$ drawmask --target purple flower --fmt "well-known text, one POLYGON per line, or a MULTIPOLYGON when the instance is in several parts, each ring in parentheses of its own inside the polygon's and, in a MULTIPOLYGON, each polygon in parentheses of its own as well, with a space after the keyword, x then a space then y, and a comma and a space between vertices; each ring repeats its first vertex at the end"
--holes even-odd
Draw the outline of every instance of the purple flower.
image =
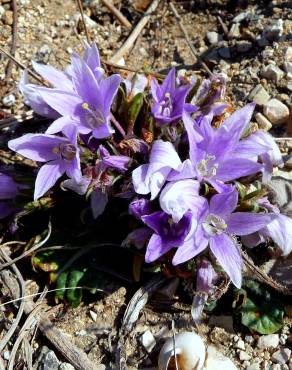
POLYGON ((209 183, 219 192, 225 189, 224 183, 238 178, 256 173, 261 171, 263 167, 257 160, 257 156, 263 153, 267 150, 267 146, 256 142, 249 141, 249 150, 256 159, 252 159, 246 158, 246 147, 244 147, 245 139, 240 142, 240 138, 247 128, 254 109, 254 104, 248 104, 247 106, 239 110, 226 119, 219 129, 215 129, 207 122, 199 127, 185 111, 183 115, 183 120, 188 136, 190 151, 190 159, 192 167, 188 161, 183 162, 185 170, 173 171, 167 179, 172 180, 195 177, 200 181, 205 181, 209 183))
POLYGON ((131 158, 127 156, 121 155, 110 155, 109 151, 102 145, 100 145, 99 148, 99 152, 101 159, 101 166, 104 171, 108 168, 113 168, 123 172, 127 171, 129 162, 130 162, 131 158))
POLYGON ((72 124, 76 125, 78 132, 85 135, 91 133, 94 138, 100 139, 108 137, 115 132, 110 126, 110 109, 114 98, 117 92, 121 79, 119 75, 113 75, 108 78, 97 81, 93 72, 83 59, 75 54, 72 57, 71 71, 73 75, 72 80, 74 87, 74 92, 57 89, 51 89, 39 87, 37 90, 44 100, 48 104, 62 116, 52 124, 46 132, 50 134, 60 132, 67 124, 72 124))
POLYGON ((148 84, 148 80, 146 76, 142 74, 136 74, 132 80, 128 79, 123 79, 123 83, 125 84, 126 88, 126 92, 128 100, 130 100, 135 97, 138 93, 143 93, 148 84))
POLYGON ((141 199, 136 198, 130 203, 129 208, 129 214, 140 220, 142 216, 147 215, 151 213, 153 213, 153 207, 152 202, 147 199, 143 198, 139 198, 141 199))
POLYGON ((18 193, 18 187, 16 183, 13 179, 13 178, 3 173, 0 173, 0 200, 7 200, 15 198, 18 193))
POLYGON ((280 214, 280 211, 274 205, 270 204, 266 197, 262 199, 258 200, 258 204, 262 207, 274 214, 274 219, 263 228, 258 231, 258 232, 243 236, 242 239, 243 244, 248 247, 254 247, 264 242, 270 237, 274 242, 281 250, 283 255, 286 256, 290 254, 292 250, 292 219, 286 215, 280 214))
POLYGON ((151 228, 154 232, 149 241, 145 257, 146 262, 152 262, 159 258, 173 248, 183 247, 187 243, 188 239, 192 233, 193 227, 193 218, 191 212, 186 212, 179 222, 175 223, 169 215, 161 211, 157 211, 152 214, 148 215, 142 216, 142 220, 147 226, 151 228))
POLYGON ((261 229, 273 220, 273 216, 266 213, 254 213, 238 212, 232 213, 236 208, 238 200, 238 194, 234 186, 231 191, 218 194, 213 196, 210 201, 209 206, 207 200, 201 210, 198 221, 198 225, 191 242, 186 245, 179 248, 178 249, 173 259, 173 264, 176 265, 184 262, 194 257, 203 251, 209 244, 211 251, 229 276, 236 287, 241 287, 241 279, 242 261, 239 248, 235 238, 236 235, 241 236, 250 234, 261 229))
POLYGON ((78 181, 81 177, 79 150, 77 146, 77 136, 76 127, 70 125, 63 128, 63 137, 53 135, 41 134, 27 134, 19 138, 9 141, 8 144, 9 148, 30 159, 41 162, 48 162, 40 168, 37 176, 35 185, 34 200, 38 199, 48 191, 65 172, 69 178, 70 177, 78 181))
POLYGON ((174 169, 178 170, 181 165, 181 161, 173 145, 169 142, 165 142, 161 140, 156 140, 153 144, 152 149, 150 155, 149 164, 142 165, 135 169, 132 173, 132 179, 135 191, 139 194, 146 194, 151 193, 151 201, 155 198, 165 183, 170 172, 174 169))
MULTIPOLYGON (((175 68, 172 68, 161 85, 160 86, 154 77, 151 81, 151 92, 153 99, 153 103, 151 109, 151 111, 159 127, 160 126, 164 126, 176 121, 180 119, 183 111, 185 107, 185 101, 187 94, 191 87, 190 85, 183 86, 176 88, 175 68)), ((195 111, 195 107, 193 107, 192 111, 195 111)))
POLYGON ((204 258, 200 261, 198 266, 197 273, 196 292, 193 299, 191 311, 192 316, 195 322, 200 322, 204 306, 206 303, 210 294, 213 293, 215 287, 214 283, 218 276, 214 269, 212 265, 208 260, 204 258))

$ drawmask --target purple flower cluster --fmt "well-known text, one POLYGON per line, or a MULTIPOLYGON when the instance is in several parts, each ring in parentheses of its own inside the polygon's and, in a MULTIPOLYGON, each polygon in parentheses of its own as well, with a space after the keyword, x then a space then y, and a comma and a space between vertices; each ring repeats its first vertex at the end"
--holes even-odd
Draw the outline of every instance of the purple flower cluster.
MULTIPOLYGON (((230 107, 225 100, 225 79, 221 76, 216 76, 204 81, 196 92, 194 79, 176 79, 176 71, 172 68, 161 85, 155 78, 138 75, 131 80, 116 74, 107 77, 101 66, 98 50, 94 44, 86 47, 83 58, 74 53, 68 68, 63 72, 52 67, 34 63, 34 69, 53 86, 48 88, 30 84, 25 74, 20 84, 20 89, 26 102, 38 114, 50 117, 53 121, 44 134, 27 134, 8 143, 9 148, 26 157, 43 164, 36 177, 34 199, 40 198, 64 176, 61 187, 89 197, 94 218, 102 214, 118 182, 118 189, 114 194, 129 200, 129 214, 141 225, 130 232, 123 244, 146 248, 145 258, 148 263, 161 259, 171 260, 173 265, 183 264, 200 254, 197 279, 198 291, 209 294, 217 272, 211 267, 219 263, 236 287, 241 287, 242 271, 241 244, 252 247, 271 237, 286 256, 292 249, 292 220, 283 214, 266 199, 256 200, 260 212, 242 211, 238 187, 243 177, 251 183, 256 179, 262 179, 262 185, 269 181, 274 167, 282 165, 281 154, 271 135, 261 130, 251 133, 250 122, 256 105, 250 104, 230 114, 230 107), (124 120, 130 115, 122 109, 138 109, 133 106, 137 93, 143 97, 143 107, 133 115, 139 121, 137 125, 124 120), (111 122, 120 126, 116 132, 111 122), (129 124, 133 128, 127 136, 129 124)), ((200 303, 207 301, 201 294, 200 303)))

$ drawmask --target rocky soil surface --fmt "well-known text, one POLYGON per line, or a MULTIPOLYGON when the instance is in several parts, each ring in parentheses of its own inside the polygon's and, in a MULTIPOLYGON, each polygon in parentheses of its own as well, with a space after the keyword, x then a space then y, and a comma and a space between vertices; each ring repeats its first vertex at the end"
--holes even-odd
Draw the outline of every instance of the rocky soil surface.
MULTIPOLYGON (((291 3, 282 0, 234 1, 229 0, 187 1, 176 0, 176 6, 182 21, 197 52, 212 71, 225 73, 228 79, 228 95, 238 108, 250 101, 258 103, 253 120, 255 124, 279 138, 279 143, 286 159, 286 167, 291 169, 291 141, 284 139, 292 135, 292 14, 291 3)), ((18 0, 15 58, 29 68, 32 60, 65 68, 73 50, 81 51, 85 36, 76 1, 68 0, 18 0)), ((83 304, 77 309, 58 306, 49 314, 55 325, 72 341, 85 351, 96 365, 96 369, 111 369, 115 361, 115 347, 117 343, 117 334, 129 296, 125 287, 117 284, 115 291, 98 296, 94 303, 83 304)), ((292 346, 291 321, 287 321, 280 333, 264 336, 250 333, 241 327, 236 327, 230 314, 223 316, 208 316, 205 321, 198 329, 205 341, 214 344, 241 369, 254 370, 292 370, 291 350, 292 346)), ((190 50, 167 1, 161 0, 159 5, 123 62, 130 68, 163 72, 171 66, 205 77, 205 71, 195 59, 190 50)), ((168 293, 164 299, 145 309, 139 319, 127 344, 128 369, 156 368, 158 353, 166 337, 171 336, 170 323, 174 319, 177 330, 197 330, 191 325, 190 306, 179 302, 168 293)), ((98 44, 103 60, 108 60, 123 45, 131 31, 120 24, 100 0, 85 0, 84 6, 90 38, 98 44)), ((13 64, 11 76, 6 79, 7 59, 0 54, 0 118, 16 116, 19 121, 28 110, 17 90, 21 71, 13 64)), ((33 368, 42 370, 69 370, 74 368, 38 335, 34 343, 33 368)), ((13 31, 13 5, 11 0, 0 0, 0 47, 10 51, 13 31)), ((134 28, 149 4, 150 0, 112 0, 134 28)), ((5 350, 1 355, 4 361, 9 360, 10 352, 5 350)))

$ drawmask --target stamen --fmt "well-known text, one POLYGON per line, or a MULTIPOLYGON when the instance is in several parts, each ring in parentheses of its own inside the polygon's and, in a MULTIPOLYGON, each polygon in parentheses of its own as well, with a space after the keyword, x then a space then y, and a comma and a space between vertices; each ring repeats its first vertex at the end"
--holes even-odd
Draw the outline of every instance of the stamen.
POLYGON ((203 177, 210 178, 215 176, 217 172, 218 164, 216 163, 211 163, 215 161, 215 157, 216 156, 207 154, 204 160, 203 158, 196 166, 196 169, 201 176, 203 177))
POLYGON ((226 230, 227 226, 226 222, 220 217, 216 215, 210 214, 203 223, 203 227, 206 233, 210 235, 210 236, 219 235, 223 233, 226 230))

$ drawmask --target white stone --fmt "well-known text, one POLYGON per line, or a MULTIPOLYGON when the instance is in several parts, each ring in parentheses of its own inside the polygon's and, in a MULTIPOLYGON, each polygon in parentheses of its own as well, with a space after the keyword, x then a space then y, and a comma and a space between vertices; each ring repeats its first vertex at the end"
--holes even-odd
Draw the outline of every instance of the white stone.
POLYGON ((211 44, 215 44, 222 40, 222 35, 219 34, 219 33, 212 31, 206 33, 206 37, 209 43, 211 44))
MULTIPOLYGON (((258 124, 259 128, 265 131, 269 131, 272 127, 272 123, 262 114, 260 113, 256 113, 255 118, 258 124)), ((251 338, 253 339, 252 336, 251 338)))
POLYGON ((239 23, 236 23, 232 24, 232 25, 228 34, 229 38, 236 38, 240 37, 241 33, 240 32, 240 27, 239 23))
POLYGON ((286 51, 285 54, 285 61, 288 62, 292 62, 292 47, 290 46, 289 46, 286 51))
POLYGON ((5 8, 1 5, 0 6, 0 19, 1 19, 5 12, 5 8))
POLYGON ((263 335, 258 339, 257 346, 260 349, 273 348, 277 348, 279 344, 279 335, 277 334, 271 334, 267 335, 263 335))
POLYGON ((15 103, 15 96, 12 94, 8 94, 10 95, 6 95, 2 100, 2 102, 5 106, 9 107, 14 105, 15 103))
POLYGON ((10 359, 10 351, 4 351, 3 354, 3 359, 7 361, 10 359))
POLYGON ((235 346, 236 348, 241 350, 245 350, 245 346, 244 341, 240 339, 239 342, 238 340, 235 346))
POLYGON ((270 100, 264 105, 263 111, 264 115, 270 120, 272 124, 279 124, 283 123, 288 120, 289 116, 289 110, 287 106, 277 99, 274 98, 270 100))
POLYGON ((291 350, 288 348, 284 348, 279 350, 274 353, 273 353, 272 357, 272 361, 279 364, 284 364, 288 362, 288 361, 291 357, 291 350))
POLYGON ((281 370, 282 369, 280 364, 275 364, 271 366, 270 369, 273 370, 281 370))
POLYGON ((140 341, 143 346, 147 351, 149 353, 150 353, 156 344, 156 341, 153 335, 150 330, 147 330, 141 335, 140 340, 140 341))
POLYGON ((255 103, 259 105, 263 105, 267 103, 270 100, 270 96, 263 86, 260 84, 259 84, 250 92, 248 97, 250 101, 254 101, 255 103))
POLYGON ((264 36, 269 40, 274 40, 279 38, 283 33, 283 21, 282 19, 278 19, 271 24, 267 26, 264 30, 264 36))
POLYGON ((91 317, 91 318, 95 323, 97 319, 97 313, 91 310, 90 309, 89 313, 91 317))
POLYGON ((64 363, 66 362, 62 363, 59 367, 58 370, 75 370, 75 368, 69 363, 64 363))
POLYGON ((284 62, 284 69, 286 73, 292 73, 292 62, 290 62, 286 61, 288 62, 284 62))
POLYGON ((251 356, 244 351, 240 351, 239 353, 239 357, 240 361, 247 361, 251 359, 251 356))
POLYGON ((260 370, 260 366, 259 363, 253 363, 247 367, 246 370, 260 370))
POLYGON ((207 358, 205 364, 205 370, 237 370, 237 368, 233 362, 228 358, 218 351, 217 348, 211 345, 207 349, 207 358))
POLYGON ((240 13, 236 16, 233 18, 232 22, 235 23, 239 23, 245 19, 249 16, 249 13, 247 12, 243 12, 241 13, 240 13))
POLYGON ((267 79, 272 80, 276 82, 278 82, 283 78, 284 74, 284 73, 280 68, 275 65, 271 64, 267 65, 262 71, 262 76, 267 79))

